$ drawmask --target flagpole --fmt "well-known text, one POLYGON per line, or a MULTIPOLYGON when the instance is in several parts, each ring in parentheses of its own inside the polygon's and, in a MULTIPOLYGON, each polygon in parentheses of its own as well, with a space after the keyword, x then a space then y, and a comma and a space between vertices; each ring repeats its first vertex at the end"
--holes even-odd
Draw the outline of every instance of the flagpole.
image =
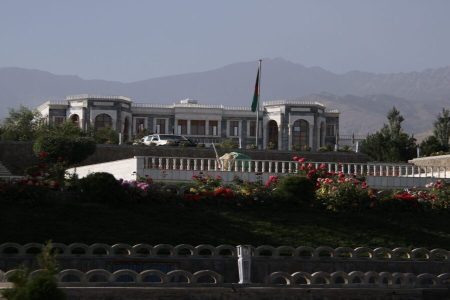
POLYGON ((259 149, 259 109, 260 88, 261 84, 261 65, 262 59, 259 59, 258 84, 258 97, 257 101, 256 118, 256 149, 259 149))

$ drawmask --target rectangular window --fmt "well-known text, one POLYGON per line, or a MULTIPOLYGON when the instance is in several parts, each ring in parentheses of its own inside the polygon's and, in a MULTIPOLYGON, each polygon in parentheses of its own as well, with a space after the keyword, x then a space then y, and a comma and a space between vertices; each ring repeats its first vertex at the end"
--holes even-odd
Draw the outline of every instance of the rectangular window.
POLYGON ((326 136, 335 136, 335 125, 327 125, 326 130, 326 136))
POLYGON ((209 124, 209 132, 208 134, 213 136, 217 136, 218 134, 218 121, 211 121, 210 119, 209 124))
POLYGON ((156 133, 163 134, 167 133, 166 132, 166 119, 156 119, 156 133))
POLYGON ((239 121, 230 121, 229 124, 230 124, 230 128, 229 135, 232 136, 239 136, 239 121))
POLYGON ((180 134, 187 134, 187 120, 178 120, 177 127, 177 133, 180 134))
POLYGON ((254 137, 256 136, 256 121, 248 121, 249 131, 249 136, 254 137))
POLYGON ((145 126, 146 118, 136 118, 135 121, 135 133, 137 134, 141 133, 145 130, 145 126))
POLYGON ((206 121, 202 120, 191 120, 191 130, 190 134, 193 135, 205 135, 206 127, 206 121))
POLYGON ((54 125, 62 125, 60 124, 64 123, 65 119, 65 117, 59 116, 55 116, 54 119, 54 125))

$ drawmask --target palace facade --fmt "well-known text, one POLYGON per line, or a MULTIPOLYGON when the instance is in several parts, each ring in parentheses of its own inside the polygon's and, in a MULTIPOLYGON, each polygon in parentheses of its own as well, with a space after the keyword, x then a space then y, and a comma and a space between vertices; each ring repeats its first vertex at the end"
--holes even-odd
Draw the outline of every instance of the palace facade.
MULTIPOLYGON (((243 147, 256 144, 256 113, 251 111, 250 107, 199 104, 196 100, 186 99, 174 104, 143 104, 135 103, 129 98, 121 96, 104 96, 79 95, 67 97, 61 101, 48 101, 39 106, 38 110, 49 124, 58 124, 68 120, 78 125, 81 129, 86 130, 90 127, 95 130, 106 127, 112 128, 122 134, 122 141, 132 141, 135 137, 144 133, 177 134, 186 136, 200 143, 210 144, 212 142, 218 143, 226 139, 233 139, 243 147)), ((305 102, 294 100, 276 100, 261 103, 259 113, 259 144, 264 149, 293 150, 317 150, 321 147, 328 145, 335 146, 338 137, 339 127, 339 111, 326 109, 323 104, 316 102, 305 102)))

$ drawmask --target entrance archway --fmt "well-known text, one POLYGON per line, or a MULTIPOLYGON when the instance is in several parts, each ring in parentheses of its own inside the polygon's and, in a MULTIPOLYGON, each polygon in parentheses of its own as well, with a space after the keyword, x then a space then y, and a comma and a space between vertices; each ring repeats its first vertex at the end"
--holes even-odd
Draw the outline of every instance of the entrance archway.
POLYGON ((80 126, 80 119, 78 114, 74 114, 70 116, 70 121, 75 125, 78 127, 80 126))
POLYGON ((306 151, 310 149, 309 140, 309 123, 306 121, 301 119, 299 120, 298 120, 293 123, 292 138, 292 149, 300 151, 306 151))
POLYGON ((276 121, 272 120, 271 119, 268 123, 267 128, 268 126, 268 141, 267 148, 270 149, 278 149, 278 125, 276 121))

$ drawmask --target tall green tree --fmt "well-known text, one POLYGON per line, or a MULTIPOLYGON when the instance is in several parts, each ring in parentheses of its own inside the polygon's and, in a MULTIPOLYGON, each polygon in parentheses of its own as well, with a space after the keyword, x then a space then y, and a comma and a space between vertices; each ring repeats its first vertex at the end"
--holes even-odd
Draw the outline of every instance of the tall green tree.
POLYGON ((449 143, 450 135, 450 110, 443 108, 441 113, 437 117, 437 118, 433 124, 433 135, 430 136, 423 140, 420 146, 423 155, 428 156, 438 152, 448 152, 450 149, 449 143))
POLYGON ((394 106, 387 114, 388 124, 384 124, 382 128, 374 134, 368 135, 366 139, 362 142, 361 151, 376 161, 395 162, 407 161, 415 156, 416 150, 416 145, 414 137, 407 135, 402 129, 401 124, 404 120, 403 116, 400 113, 394 106))
POLYGON ((434 125, 433 134, 439 142, 442 147, 443 147, 443 151, 448 151, 449 149, 450 131, 450 110, 443 108, 441 113, 438 115, 437 119, 434 123, 434 125))
POLYGON ((3 140, 26 141, 33 140, 39 127, 42 125, 42 118, 39 112, 31 110, 28 108, 20 105, 20 108, 16 110, 10 108, 9 115, 2 124, 0 132, 1 132, 1 139, 3 140))

